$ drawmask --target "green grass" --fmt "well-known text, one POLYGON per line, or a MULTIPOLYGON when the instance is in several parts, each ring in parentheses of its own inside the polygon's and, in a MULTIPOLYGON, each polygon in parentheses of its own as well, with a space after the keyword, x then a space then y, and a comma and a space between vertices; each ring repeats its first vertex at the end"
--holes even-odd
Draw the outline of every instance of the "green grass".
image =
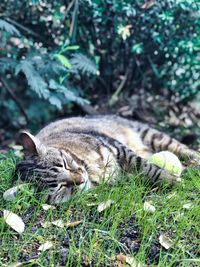
POLYGON ((142 182, 139 175, 128 177, 120 177, 120 181, 115 185, 111 187, 105 184, 98 187, 94 190, 83 194, 77 194, 71 201, 58 206, 53 210, 44 211, 41 206, 44 202, 43 197, 35 194, 29 188, 21 191, 14 202, 5 202, 2 197, 4 191, 11 187, 12 174, 15 167, 15 159, 12 155, 6 156, 1 155, 0 160, 0 194, 1 198, 0 207, 0 266, 6 266, 15 262, 27 262, 32 259, 26 266, 119 266, 115 256, 120 253, 133 256, 144 266, 150 265, 163 266, 200 266, 199 254, 200 248, 199 238, 200 208, 200 181, 198 171, 190 170, 184 175, 184 184, 171 187, 163 186, 159 188, 152 187, 142 182), (22 216, 26 226, 24 233, 19 235, 6 224, 2 216, 4 208, 22 216), (40 222, 57 220, 61 219, 66 222, 82 220, 81 224, 73 228, 68 227, 62 228, 54 226, 43 228, 40 222), (159 237, 161 233, 170 237, 175 244, 168 251, 159 244, 159 237), (109 208, 99 214, 97 210, 97 205, 92 206, 89 204, 97 204, 112 199, 115 203, 109 208), (44 252, 38 253, 38 247, 47 240, 53 242, 54 247, 44 252), (155 213, 151 214, 143 209, 144 201, 151 201, 156 209, 155 213), (182 208, 185 203, 193 203, 190 209, 182 208))

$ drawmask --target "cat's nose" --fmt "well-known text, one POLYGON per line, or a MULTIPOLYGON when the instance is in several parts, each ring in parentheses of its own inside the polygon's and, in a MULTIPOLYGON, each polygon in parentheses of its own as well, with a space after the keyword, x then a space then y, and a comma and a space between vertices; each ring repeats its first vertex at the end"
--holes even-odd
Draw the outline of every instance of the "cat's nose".
POLYGON ((81 184, 85 183, 85 179, 83 178, 81 178, 80 183, 81 184))
POLYGON ((78 177, 76 177, 75 182, 76 185, 80 185, 86 182, 85 181, 85 180, 83 176, 82 175, 78 177))

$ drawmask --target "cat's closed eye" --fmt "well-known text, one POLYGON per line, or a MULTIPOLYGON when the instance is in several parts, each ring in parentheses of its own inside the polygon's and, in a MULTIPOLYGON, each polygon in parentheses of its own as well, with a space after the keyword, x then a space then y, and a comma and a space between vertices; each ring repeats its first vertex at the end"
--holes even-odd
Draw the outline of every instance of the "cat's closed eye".
POLYGON ((57 163, 56 166, 57 167, 63 168, 63 164, 59 163, 57 163))
POLYGON ((78 166, 77 172, 79 173, 83 173, 83 169, 79 167, 78 166))
POLYGON ((50 170, 54 172, 59 172, 59 169, 56 167, 51 167, 50 170))

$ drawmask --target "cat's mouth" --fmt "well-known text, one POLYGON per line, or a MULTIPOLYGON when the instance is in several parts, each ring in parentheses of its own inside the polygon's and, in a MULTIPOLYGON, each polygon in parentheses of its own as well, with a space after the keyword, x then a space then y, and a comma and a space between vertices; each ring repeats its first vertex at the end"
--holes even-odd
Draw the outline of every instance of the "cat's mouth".
POLYGON ((50 203, 54 203, 57 204, 61 203, 66 202, 71 198, 71 196, 75 194, 79 191, 86 191, 91 188, 91 184, 88 178, 86 176, 82 182, 78 184, 73 182, 69 183, 70 182, 62 182, 58 185, 56 189, 53 193, 49 195, 49 199, 48 199, 50 203))

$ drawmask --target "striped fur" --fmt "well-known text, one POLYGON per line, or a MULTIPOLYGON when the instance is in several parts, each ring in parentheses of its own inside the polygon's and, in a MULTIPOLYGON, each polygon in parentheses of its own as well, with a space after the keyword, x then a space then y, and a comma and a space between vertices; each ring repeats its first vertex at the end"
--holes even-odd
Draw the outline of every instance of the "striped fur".
POLYGON ((112 183, 117 179, 120 170, 135 172, 138 171, 149 178, 154 183, 159 181, 166 180, 172 182, 176 182, 177 178, 166 171, 148 162, 149 156, 154 152, 168 150, 173 152, 183 159, 189 159, 198 160, 197 153, 181 143, 165 134, 151 128, 147 125, 136 121, 132 121, 116 116, 97 116, 93 117, 76 117, 57 121, 46 126, 35 136, 23 131, 20 137, 26 153, 26 158, 17 167, 23 181, 32 181, 40 187, 49 189, 49 201, 55 203, 66 201, 74 191, 74 188, 89 189, 105 181, 112 183))

